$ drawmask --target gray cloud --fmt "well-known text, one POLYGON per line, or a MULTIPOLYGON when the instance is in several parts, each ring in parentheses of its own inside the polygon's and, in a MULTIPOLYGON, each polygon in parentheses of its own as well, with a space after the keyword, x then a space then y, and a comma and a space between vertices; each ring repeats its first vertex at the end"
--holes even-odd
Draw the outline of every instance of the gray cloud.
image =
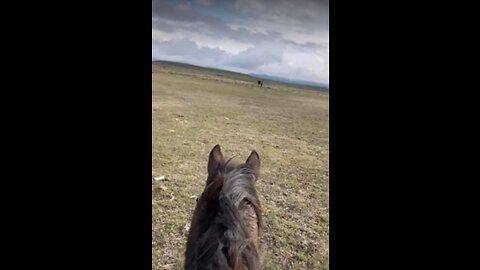
POLYGON ((213 2, 213 0, 194 0, 194 2, 198 4, 207 6, 212 4, 213 2))
POLYGON ((211 16, 205 15, 196 11, 187 5, 170 5, 164 1, 158 0, 152 0, 152 18, 159 18, 182 22, 190 22, 201 23, 205 25, 204 29, 209 30, 210 29, 223 32, 229 29, 225 22, 217 18, 211 16))
POLYGON ((176 29, 182 29, 215 37, 233 38, 239 41, 246 42, 260 42, 275 38, 280 38, 281 36, 278 32, 268 31, 268 34, 258 33, 250 33, 244 26, 237 29, 233 29, 223 20, 210 16, 202 14, 190 8, 181 6, 174 6, 159 0, 152 0, 152 29, 163 30, 168 32, 172 32, 176 29))
POLYGON ((215 12, 206 13, 196 8, 195 4, 211 5, 213 1, 175 2, 170 4, 166 1, 152 0, 152 58, 186 62, 194 64, 253 72, 270 72, 270 75, 294 76, 298 79, 305 79, 328 82, 328 51, 329 47, 328 36, 328 1, 300 0, 295 1, 279 0, 256 1, 250 0, 238 0, 225 11, 227 15, 232 11, 234 16, 216 16, 215 12))
POLYGON ((305 25, 321 27, 328 27, 329 15, 328 9, 329 5, 329 0, 297 0, 293 1, 289 0, 265 0, 261 1, 255 0, 237 0, 235 3, 235 7, 241 12, 255 16, 256 18, 260 18, 277 23, 284 24, 305 25))

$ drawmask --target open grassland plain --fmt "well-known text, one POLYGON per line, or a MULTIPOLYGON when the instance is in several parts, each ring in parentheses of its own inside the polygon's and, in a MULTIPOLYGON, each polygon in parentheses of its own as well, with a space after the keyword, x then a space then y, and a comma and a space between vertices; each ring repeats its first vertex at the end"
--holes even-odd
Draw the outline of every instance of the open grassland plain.
POLYGON ((237 161, 245 161, 251 150, 257 150, 261 159, 261 174, 257 184, 257 191, 262 205, 264 228, 261 240, 267 269, 329 269, 329 97, 327 92, 309 90, 267 81, 262 88, 257 85, 257 79, 245 75, 164 62, 152 62, 152 266, 152 270, 167 269, 183 269, 185 247, 189 225, 196 202, 195 198, 203 191, 207 173, 208 154, 215 144, 220 144, 226 159, 238 155, 237 161))

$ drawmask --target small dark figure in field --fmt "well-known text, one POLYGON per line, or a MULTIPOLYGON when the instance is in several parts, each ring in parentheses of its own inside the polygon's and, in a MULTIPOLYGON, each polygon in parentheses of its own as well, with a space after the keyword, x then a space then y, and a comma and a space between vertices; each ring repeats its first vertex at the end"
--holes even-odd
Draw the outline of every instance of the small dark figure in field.
POLYGON ((261 87, 263 87, 263 82, 260 83, 261 87))
POLYGON ((261 83, 260 79, 258 82, 258 85, 262 84, 261 83))
POLYGON ((259 252, 259 235, 261 231, 261 215, 260 204, 256 192, 255 184, 259 174, 260 159, 256 151, 252 151, 244 164, 230 164, 231 159, 225 162, 218 144, 210 152, 208 164, 208 176, 204 191, 197 200, 197 204, 193 215, 186 248, 185 270, 216 269, 235 270, 239 269, 252 270, 263 269, 259 252))

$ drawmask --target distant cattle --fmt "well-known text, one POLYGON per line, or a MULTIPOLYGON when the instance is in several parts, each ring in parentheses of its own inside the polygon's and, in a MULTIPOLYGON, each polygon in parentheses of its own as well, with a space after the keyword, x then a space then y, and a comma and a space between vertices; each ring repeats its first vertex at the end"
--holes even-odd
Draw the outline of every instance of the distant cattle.
POLYGON ((258 84, 259 85, 262 87, 263 87, 263 81, 262 83, 259 79, 258 84))

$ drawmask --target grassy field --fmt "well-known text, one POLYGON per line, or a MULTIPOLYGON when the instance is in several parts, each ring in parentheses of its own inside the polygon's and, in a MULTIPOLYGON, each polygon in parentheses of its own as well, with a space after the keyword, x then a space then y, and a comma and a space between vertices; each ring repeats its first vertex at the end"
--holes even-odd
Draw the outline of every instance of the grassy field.
POLYGON ((256 150, 260 156, 262 164, 260 178, 257 183, 257 190, 262 204, 264 232, 261 238, 267 269, 329 269, 329 204, 329 128, 328 93, 302 89, 276 83, 266 83, 262 89, 256 85, 256 80, 245 75, 160 62, 152 62, 152 177, 165 176, 163 180, 152 180, 152 269, 182 269, 188 225, 195 206, 195 199, 203 190, 207 173, 206 169, 209 152, 215 144, 220 144, 225 158, 239 155, 235 160, 244 161, 252 150, 256 150))

